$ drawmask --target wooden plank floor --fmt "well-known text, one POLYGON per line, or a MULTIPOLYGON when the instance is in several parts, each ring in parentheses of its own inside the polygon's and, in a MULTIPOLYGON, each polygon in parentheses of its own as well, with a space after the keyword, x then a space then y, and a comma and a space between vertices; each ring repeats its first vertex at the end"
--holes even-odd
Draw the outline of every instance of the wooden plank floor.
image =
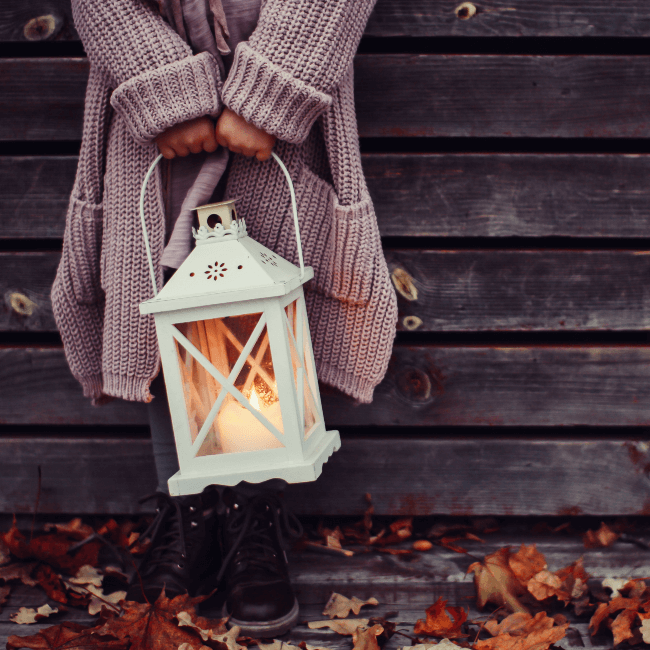
MULTIPOLYGON (((365 599, 374 596, 379 600, 379 607, 362 609, 362 616, 379 616, 394 612, 392 620, 400 623, 399 629, 411 634, 416 619, 424 617, 424 610, 440 597, 447 599, 449 605, 469 607, 469 620, 487 615, 476 609, 472 574, 466 575, 467 568, 474 560, 507 545, 517 548, 521 543, 534 544, 545 555, 550 570, 559 570, 583 555, 586 570, 593 576, 589 586, 596 586, 605 578, 642 578, 650 576, 650 551, 620 542, 603 549, 585 549, 579 536, 535 535, 529 532, 539 519, 528 519, 509 530, 483 536, 486 543, 462 542, 473 556, 459 554, 437 546, 428 552, 406 557, 381 554, 360 554, 348 559, 306 552, 290 554, 292 581, 301 605, 300 623, 284 640, 295 644, 302 641, 325 648, 342 649, 351 647, 350 638, 340 636, 328 630, 308 630, 306 621, 323 620, 322 609, 332 591, 365 599)), ((0 647, 4 645, 9 634, 27 635, 62 620, 72 620, 89 625, 94 619, 82 611, 72 609, 66 614, 52 617, 48 622, 27 626, 20 626, 9 621, 9 617, 21 606, 37 607, 45 603, 47 599, 39 589, 16 588, 0 616, 0 647)), ((588 615, 577 620, 569 610, 561 610, 572 622, 572 632, 558 644, 565 649, 576 646, 588 648, 612 648, 611 635, 607 632, 591 638, 587 632, 588 615)), ((407 638, 396 635, 385 645, 386 650, 411 645, 407 638)), ((219 615, 218 599, 204 613, 215 618, 219 615)), ((647 540, 649 531, 634 534, 647 540)))

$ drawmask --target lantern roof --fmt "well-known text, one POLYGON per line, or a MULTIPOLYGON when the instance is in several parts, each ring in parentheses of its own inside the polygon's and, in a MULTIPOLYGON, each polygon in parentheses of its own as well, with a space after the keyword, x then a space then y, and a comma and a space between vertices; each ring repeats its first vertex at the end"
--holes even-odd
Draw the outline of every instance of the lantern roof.
POLYGON ((285 295, 313 277, 313 269, 306 266, 304 276, 300 278, 300 268, 286 260, 247 235, 244 220, 240 220, 221 233, 218 228, 210 231, 202 227, 194 234, 198 244, 154 299, 147 300, 140 305, 141 314, 156 313, 231 302, 285 295))

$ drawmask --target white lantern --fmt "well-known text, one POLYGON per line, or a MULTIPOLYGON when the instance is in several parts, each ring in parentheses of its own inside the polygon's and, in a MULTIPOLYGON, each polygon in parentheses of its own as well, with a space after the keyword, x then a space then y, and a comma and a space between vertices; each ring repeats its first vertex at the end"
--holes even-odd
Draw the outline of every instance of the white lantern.
MULTIPOLYGON (((141 314, 154 314, 180 469, 168 482, 171 495, 199 493, 209 484, 234 485, 241 481, 258 482, 279 477, 291 483, 316 480, 329 456, 340 447, 339 433, 325 430, 302 285, 314 276, 312 267, 304 267, 300 244, 295 197, 289 174, 277 156, 273 155, 285 173, 290 186, 300 261, 300 269, 248 236, 244 220, 237 218, 233 200, 197 208, 200 227, 194 234, 197 246, 158 294, 140 305, 141 314)), ((141 215, 144 227, 143 205, 146 183, 160 156, 147 173, 141 196, 141 215)), ((155 294, 155 281, 145 228, 145 240, 155 294)))

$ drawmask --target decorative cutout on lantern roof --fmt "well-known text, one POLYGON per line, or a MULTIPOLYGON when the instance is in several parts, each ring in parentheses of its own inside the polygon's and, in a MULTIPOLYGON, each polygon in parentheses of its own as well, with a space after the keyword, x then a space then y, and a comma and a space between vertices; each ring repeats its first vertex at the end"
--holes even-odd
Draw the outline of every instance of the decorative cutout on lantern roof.
POLYGON ((234 301, 284 295, 313 277, 313 269, 306 266, 304 276, 300 278, 300 269, 247 235, 245 222, 230 217, 235 216, 234 200, 198 207, 200 229, 193 230, 197 245, 156 297, 141 304, 141 313, 152 313, 197 307, 234 301))

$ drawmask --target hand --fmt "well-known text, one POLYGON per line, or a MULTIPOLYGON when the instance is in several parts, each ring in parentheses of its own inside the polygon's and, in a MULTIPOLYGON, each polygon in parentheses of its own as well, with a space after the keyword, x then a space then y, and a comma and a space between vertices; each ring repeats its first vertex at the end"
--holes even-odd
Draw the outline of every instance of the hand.
POLYGON ((270 158, 273 147, 276 141, 276 137, 264 131, 249 123, 240 116, 228 108, 224 109, 216 124, 216 137, 217 143, 235 153, 240 153, 248 157, 254 157, 261 162, 270 158))
POLYGON ((215 151, 218 147, 213 120, 205 116, 177 124, 158 135, 155 139, 161 153, 166 159, 172 159, 177 155, 183 157, 190 153, 198 153, 202 151, 211 152, 215 151))

